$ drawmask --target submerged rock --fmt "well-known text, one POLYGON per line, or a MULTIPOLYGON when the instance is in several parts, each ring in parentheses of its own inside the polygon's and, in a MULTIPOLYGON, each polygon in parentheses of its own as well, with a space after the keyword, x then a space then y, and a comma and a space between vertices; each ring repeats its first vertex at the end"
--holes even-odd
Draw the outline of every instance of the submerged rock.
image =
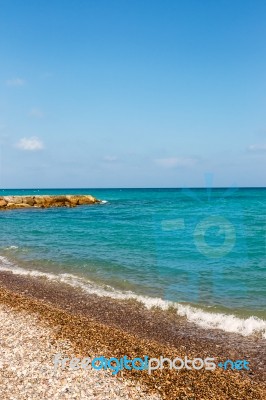
POLYGON ((97 199, 90 195, 38 195, 36 196, 4 196, 0 197, 0 210, 6 209, 23 208, 40 208, 63 207, 75 207, 79 205, 87 205, 101 203, 101 201, 97 199))

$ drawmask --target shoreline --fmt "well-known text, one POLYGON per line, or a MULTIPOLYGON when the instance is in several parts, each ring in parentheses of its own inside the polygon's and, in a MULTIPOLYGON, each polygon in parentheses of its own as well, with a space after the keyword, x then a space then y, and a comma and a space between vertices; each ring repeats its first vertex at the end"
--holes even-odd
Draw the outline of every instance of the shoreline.
POLYGON ((134 301, 122 301, 85 294, 80 291, 65 284, 60 284, 43 279, 24 276, 18 276, 10 272, 0 272, 0 303, 21 311, 35 314, 45 324, 56 329, 56 340, 69 340, 77 353, 84 357, 93 350, 94 354, 120 358, 126 355, 131 358, 146 355, 157 358, 161 355, 172 359, 176 356, 201 357, 214 357, 220 360, 233 359, 247 359, 250 363, 251 371, 224 371, 220 369, 213 371, 171 371, 167 369, 156 371, 151 375, 144 371, 123 371, 118 374, 127 379, 136 379, 149 388, 149 392, 159 394, 161 398, 174 399, 178 398, 183 399, 195 398, 212 399, 263 399, 266 393, 264 364, 265 354, 265 340, 225 333, 218 330, 208 330, 200 328, 182 318, 176 317, 174 313, 157 310, 148 310, 140 304, 134 301))
POLYGON ((69 285, 72 289, 76 289, 85 293, 89 296, 93 295, 120 301, 131 301, 143 304, 148 309, 158 308, 165 311, 169 309, 176 313, 179 319, 185 318, 190 324, 194 324, 198 327, 212 331, 222 330, 223 332, 241 335, 244 337, 256 337, 266 339, 266 319, 265 310, 237 309, 229 309, 225 307, 210 306, 186 302, 173 302, 163 299, 163 293, 152 296, 148 294, 139 293, 129 290, 116 289, 107 283, 98 283, 90 280, 89 278, 71 274, 64 271, 54 272, 53 270, 31 269, 29 265, 21 265, 21 260, 16 260, 6 252, 12 249, 16 250, 17 246, 10 246, 0 257, 0 272, 11 272, 18 276, 36 277, 42 280, 47 279, 54 282, 59 285, 69 285))

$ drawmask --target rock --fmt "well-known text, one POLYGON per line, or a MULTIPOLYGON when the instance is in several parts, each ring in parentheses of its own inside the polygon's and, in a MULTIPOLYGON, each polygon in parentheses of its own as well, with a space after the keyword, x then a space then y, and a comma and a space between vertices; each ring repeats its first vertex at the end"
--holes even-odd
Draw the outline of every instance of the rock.
POLYGON ((80 205, 89 205, 91 204, 102 203, 91 195, 50 195, 52 196, 46 195, 43 196, 39 195, 37 196, 6 196, 0 197, 0 209, 27 208, 35 207, 36 208, 64 207, 74 207, 80 205))
POLYGON ((56 196, 52 197, 52 200, 55 202, 62 202, 62 203, 67 201, 67 196, 61 195, 56 196))
POLYGON ((8 204, 6 200, 2 199, 0 199, 0 208, 3 207, 4 207, 8 204))
POLYGON ((40 207, 48 207, 53 203, 53 199, 52 196, 48 196, 47 195, 43 196, 35 196, 34 199, 36 205, 40 207))
POLYGON ((97 202, 97 201, 93 196, 89 195, 82 195, 84 196, 79 196, 78 203, 79 205, 90 204, 97 202))
POLYGON ((12 203, 17 204, 22 203, 22 197, 20 196, 4 196, 4 200, 8 202, 6 203, 12 203))
POLYGON ((28 204, 22 203, 16 203, 15 206, 15 208, 30 208, 32 207, 28 204))
POLYGON ((67 195, 66 198, 70 205, 71 204, 73 206, 74 206, 78 205, 79 201, 79 196, 71 195, 67 195))
POLYGON ((7 208, 31 208, 31 206, 27 204, 23 203, 19 203, 9 202, 6 207, 7 208))
POLYGON ((35 200, 34 196, 25 196, 27 197, 23 197, 23 203, 27 204, 31 206, 34 206, 35 202, 35 200))
POLYGON ((8 202, 7 206, 5 207, 7 208, 11 208, 9 209, 13 208, 16 208, 16 204, 12 202, 8 202))

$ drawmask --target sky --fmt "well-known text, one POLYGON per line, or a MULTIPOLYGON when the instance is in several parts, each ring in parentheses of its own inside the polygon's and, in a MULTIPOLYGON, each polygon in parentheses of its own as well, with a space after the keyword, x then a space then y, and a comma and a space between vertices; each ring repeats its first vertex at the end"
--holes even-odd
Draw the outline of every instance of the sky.
POLYGON ((116 0, 0 0, 0 188, 15 188, 188 187, 205 187, 204 174, 213 174, 214 186, 266 186, 266 2, 262 0, 140 0, 128 1, 116 0))

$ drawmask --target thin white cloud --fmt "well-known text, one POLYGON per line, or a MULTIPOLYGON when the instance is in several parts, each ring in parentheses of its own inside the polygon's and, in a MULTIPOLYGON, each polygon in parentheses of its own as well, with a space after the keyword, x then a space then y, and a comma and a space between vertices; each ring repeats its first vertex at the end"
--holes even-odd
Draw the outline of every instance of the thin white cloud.
POLYGON ((187 168, 189 167, 193 167, 198 161, 199 160, 195 157, 172 157, 168 158, 160 158, 155 160, 156 164, 157 164, 165 168, 170 168, 183 167, 187 168))
POLYGON ((104 159, 104 161, 109 162, 114 162, 118 160, 119 159, 115 156, 105 156, 104 159))
POLYGON ((249 146, 247 150, 250 152, 255 153, 262 153, 266 152, 266 144, 253 144, 249 146))
POLYGON ((39 138, 35 137, 31 137, 27 138, 23 138, 19 140, 16 144, 16 147, 24 151, 35 151, 42 150, 44 147, 43 143, 39 138))
POLYGON ((30 116, 36 118, 43 118, 44 114, 43 113, 40 109, 36 108, 32 108, 29 113, 30 116))
POLYGON ((6 81, 6 85, 9 86, 21 86, 25 85, 26 81, 24 79, 18 78, 12 78, 14 79, 10 79, 6 81))

